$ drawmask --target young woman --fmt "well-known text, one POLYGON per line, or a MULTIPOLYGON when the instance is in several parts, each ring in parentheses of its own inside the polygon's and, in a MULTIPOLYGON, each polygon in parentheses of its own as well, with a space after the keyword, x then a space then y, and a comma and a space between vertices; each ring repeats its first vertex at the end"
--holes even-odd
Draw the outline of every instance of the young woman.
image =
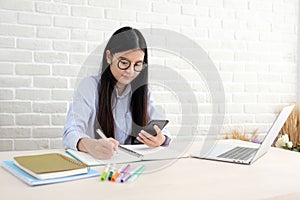
POLYGON ((150 147, 161 146, 167 146, 170 141, 170 136, 167 130, 160 130, 156 125, 154 127, 158 135, 153 136, 143 130, 136 133, 137 128, 144 126, 152 119, 159 119, 152 100, 151 93, 148 89, 148 59, 146 42, 141 32, 130 27, 123 27, 116 31, 109 40, 103 53, 101 75, 84 78, 78 86, 73 102, 70 106, 67 116, 63 137, 64 147, 89 153, 92 156, 99 159, 109 159, 117 149, 119 144, 132 144, 135 139, 145 144, 150 147), (108 139, 99 138, 96 129, 100 129, 105 134, 108 139))

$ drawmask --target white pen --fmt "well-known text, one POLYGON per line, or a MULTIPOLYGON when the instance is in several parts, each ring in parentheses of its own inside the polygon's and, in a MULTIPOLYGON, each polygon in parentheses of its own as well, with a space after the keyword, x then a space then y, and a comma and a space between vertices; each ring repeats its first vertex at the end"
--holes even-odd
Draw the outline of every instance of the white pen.
MULTIPOLYGON (((143 155, 139 153, 132 150, 126 148, 122 146, 118 145, 118 148, 123 151, 130 154, 140 158, 144 157, 143 156, 143 155)), ((96 129, 96 131, 102 139, 108 140, 108 139, 105 135, 100 129, 96 129)))
POLYGON ((108 139, 103 132, 99 129, 96 130, 96 131, 101 138, 107 140, 108 140, 108 139))

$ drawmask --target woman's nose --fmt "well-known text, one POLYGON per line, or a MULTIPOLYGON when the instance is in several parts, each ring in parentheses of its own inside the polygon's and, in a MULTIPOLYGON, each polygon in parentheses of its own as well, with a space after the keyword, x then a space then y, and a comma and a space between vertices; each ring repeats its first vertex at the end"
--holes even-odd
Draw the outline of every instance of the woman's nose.
POLYGON ((129 68, 125 70, 129 73, 134 73, 134 64, 132 64, 128 67, 129 68))

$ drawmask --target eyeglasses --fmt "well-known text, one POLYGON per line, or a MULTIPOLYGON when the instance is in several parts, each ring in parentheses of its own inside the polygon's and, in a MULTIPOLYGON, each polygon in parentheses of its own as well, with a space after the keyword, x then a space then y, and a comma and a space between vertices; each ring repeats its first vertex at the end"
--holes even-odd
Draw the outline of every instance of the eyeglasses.
MULTIPOLYGON (((120 58, 122 59, 119 59, 118 64, 118 68, 122 70, 126 70, 131 66, 131 62, 128 60, 124 58, 120 58)), ((139 72, 141 72, 146 66, 147 65, 143 62, 140 61, 134 64, 134 71, 139 72)))

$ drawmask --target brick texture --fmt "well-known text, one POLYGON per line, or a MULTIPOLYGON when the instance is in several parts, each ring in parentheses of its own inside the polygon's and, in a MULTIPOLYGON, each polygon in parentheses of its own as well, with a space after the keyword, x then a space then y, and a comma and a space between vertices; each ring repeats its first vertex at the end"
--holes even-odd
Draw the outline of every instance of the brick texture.
MULTIPOLYGON (((220 135, 235 128, 251 132, 258 128, 259 136, 263 137, 282 106, 296 102, 299 98, 299 70, 297 66, 297 43, 299 32, 298 1, 219 0, 172 1, 106 0, 54 0, 50 1, 28 0, 1 0, 0 5, 0 151, 62 148, 61 137, 68 106, 73 97, 73 92, 80 78, 98 73, 102 53, 98 48, 119 26, 128 25, 138 28, 163 28, 181 33, 200 46, 209 57, 219 72, 225 90, 225 100, 218 99, 218 102, 225 103, 225 120, 220 135)), ((205 80, 203 74, 211 72, 197 72, 189 61, 171 52, 149 48, 149 63, 160 65, 159 71, 150 69, 150 86, 157 104, 171 121, 169 128, 174 136, 179 138, 204 137, 209 129, 211 121, 211 113, 213 109, 220 110, 219 105, 213 105, 210 93, 206 85, 210 81, 214 90, 219 91, 221 87, 212 80, 205 80), (199 124, 190 123, 182 124, 183 119, 198 116, 199 124), (197 101, 197 105, 192 105, 191 95, 186 92, 191 89, 197 101), (177 73, 174 78, 167 73, 170 69, 177 73), (179 133, 180 127, 184 127, 185 133, 179 133)), ((165 42, 165 37, 156 37, 155 41, 165 42)), ((168 46, 175 47, 183 41, 178 41, 168 46)), ((192 56, 196 52, 190 52, 192 56)))

